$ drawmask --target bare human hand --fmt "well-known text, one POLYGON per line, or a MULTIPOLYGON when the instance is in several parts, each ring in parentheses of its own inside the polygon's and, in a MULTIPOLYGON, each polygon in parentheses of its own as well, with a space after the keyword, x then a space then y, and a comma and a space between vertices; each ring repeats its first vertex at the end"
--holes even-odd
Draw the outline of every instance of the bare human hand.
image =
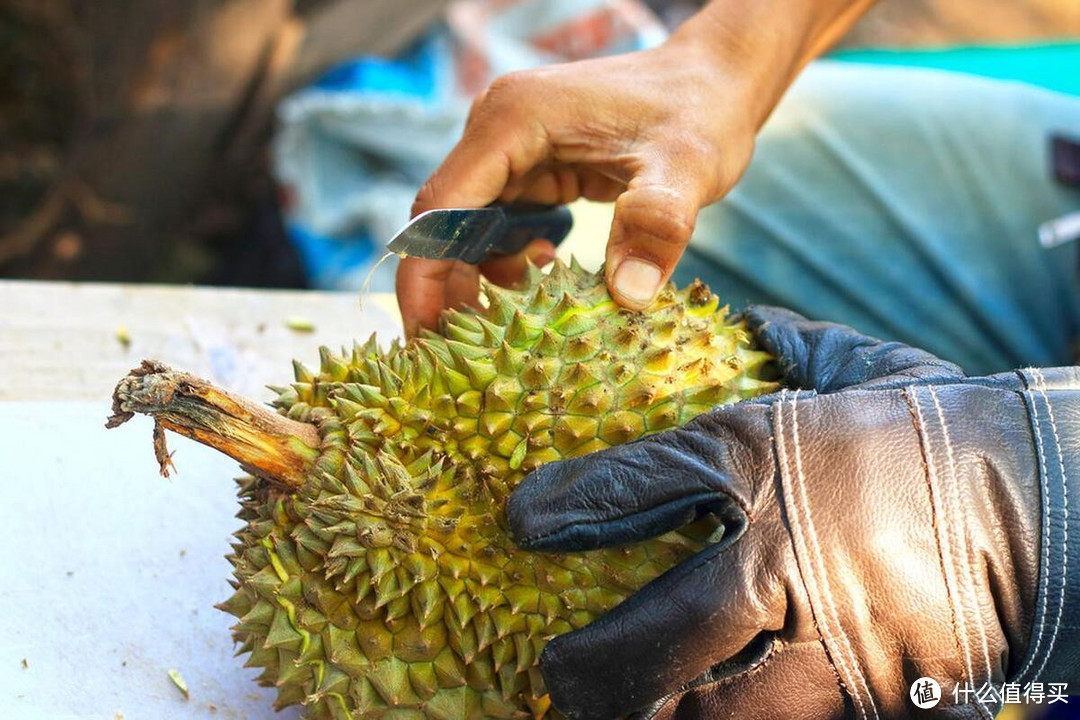
MULTIPOLYGON (((564 204, 580 198, 616 202, 606 253, 605 276, 611 294, 620 305, 636 310, 648 306, 671 274, 691 237, 699 209, 723 196, 737 181, 751 158, 755 133, 799 69, 854 19, 870 0, 773 0, 755 3, 715 0, 659 48, 515 73, 498 78, 474 103, 461 140, 420 191, 413 206, 413 214, 440 207, 480 207, 497 200, 564 204)), ((476 303, 480 273, 496 284, 511 286, 522 278, 528 259, 540 266, 554 258, 553 244, 539 238, 515 256, 496 259, 475 267, 458 262, 404 258, 397 273, 397 296, 408 336, 435 326, 442 309, 476 303)))

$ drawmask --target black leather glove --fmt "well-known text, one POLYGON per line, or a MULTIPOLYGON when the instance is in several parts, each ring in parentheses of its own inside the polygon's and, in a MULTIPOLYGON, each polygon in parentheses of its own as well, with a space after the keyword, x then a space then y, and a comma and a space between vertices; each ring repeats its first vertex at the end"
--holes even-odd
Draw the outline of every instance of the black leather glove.
POLYGON ((777 357, 791 390, 715 410, 683 427, 589 456, 546 465, 525 479, 508 502, 508 518, 520 546, 539 551, 579 551, 636 541, 676 529, 709 513, 725 526, 722 539, 657 579, 592 625, 549 642, 540 662, 555 707, 571 718, 759 718, 908 717, 917 713, 908 690, 921 676, 937 680, 946 717, 992 717, 1001 700, 963 691, 1009 682, 1080 683, 1080 445, 1080 376, 1075 368, 1024 371, 985 378, 967 378, 959 368, 920 350, 868 338, 840 325, 810 322, 788 311, 762 307, 746 312, 759 343, 777 357))

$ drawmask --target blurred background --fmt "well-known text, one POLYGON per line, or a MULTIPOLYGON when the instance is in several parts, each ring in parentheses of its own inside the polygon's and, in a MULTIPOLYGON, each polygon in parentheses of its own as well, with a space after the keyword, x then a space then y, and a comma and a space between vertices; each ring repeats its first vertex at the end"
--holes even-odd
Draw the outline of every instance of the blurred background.
MULTIPOLYGON (((407 219, 411 197, 459 135, 470 98, 505 70, 653 46, 698 7, 692 2, 647 0, 0 0, 0 278, 293 288, 357 289, 395 229, 407 219)), ((112 383, 139 357, 157 357, 252 396, 294 356, 311 360, 316 346, 375 331, 385 340, 399 331, 391 309, 367 306, 361 319, 354 295, 9 283, 0 297, 0 409, 15 432, 10 458, 23 459, 33 483, 37 507, 57 511, 56 493, 68 493, 73 520, 42 524, 27 511, 23 563, 8 563, 13 580, 0 583, 32 616, 44 611, 65 640, 58 643, 8 612, 8 656, 0 665, 0 705, 42 710, 61 705, 82 708, 137 697, 144 711, 162 701, 169 717, 202 717, 208 697, 220 698, 221 716, 256 717, 257 710, 228 715, 227 701, 265 708, 260 696, 230 690, 246 677, 216 670, 233 666, 223 617, 198 612, 220 597, 224 571, 191 572, 223 565, 220 541, 232 526, 231 488, 212 494, 210 483, 230 472, 223 460, 199 473, 199 455, 186 455, 182 484, 140 489, 154 468, 149 452, 137 454, 151 466, 128 464, 146 438, 124 434, 99 438, 112 383), (184 705, 163 670, 182 666, 199 704, 184 705), (103 530, 98 518, 133 497, 147 504, 129 507, 130 520, 103 530), (73 667, 88 678, 57 692, 54 681, 73 667), (44 400, 91 401, 87 406, 39 405, 44 400), (93 555, 72 581, 69 562, 93 555), (39 603, 52 596, 81 599, 76 603, 39 603), (71 484, 73 456, 82 482, 71 484)), ((1080 95, 1080 0, 881 0, 831 54, 838 61, 929 66, 1020 81, 1080 95)), ((563 248, 595 266, 602 256, 610 207, 575 204, 575 231, 563 248)), ((1069 705, 1006 707, 1002 719, 1080 717, 1076 699, 1069 705)), ((391 290, 392 263, 385 264, 371 288, 391 290)))
MULTIPOLYGON (((505 69, 650 46, 696 9, 693 2, 614 0, 576 2, 397 0, 5 0, 0 3, 0 277, 285 287, 356 288, 397 224, 405 220, 412 194, 456 138, 470 96, 505 69)), ((838 57, 855 61, 925 64, 1039 82, 1040 57, 1074 48, 1080 35, 1080 3, 1075 0, 882 0, 836 50, 838 57)), ((590 254, 579 238, 591 234, 598 252, 605 233, 603 209, 579 209, 578 253, 590 254)), ((1080 70, 1047 81, 1056 89, 1080 93, 1080 70)), ((377 278, 375 288, 389 290, 389 269, 377 278)))

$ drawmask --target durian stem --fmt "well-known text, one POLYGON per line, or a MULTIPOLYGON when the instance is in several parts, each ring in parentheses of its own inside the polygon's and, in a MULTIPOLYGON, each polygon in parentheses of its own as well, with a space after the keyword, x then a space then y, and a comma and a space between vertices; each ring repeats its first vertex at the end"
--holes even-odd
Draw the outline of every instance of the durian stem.
POLYGON ((293 489, 301 487, 319 453, 321 441, 317 428, 312 424, 294 421, 244 399, 232 395, 192 375, 175 371, 156 361, 144 360, 141 366, 135 369, 117 385, 113 398, 113 414, 106 423, 107 428, 117 427, 137 413, 150 415, 155 419, 154 446, 162 474, 167 477, 172 464, 170 454, 166 449, 163 429, 168 429, 212 447, 239 461, 245 470, 293 489))

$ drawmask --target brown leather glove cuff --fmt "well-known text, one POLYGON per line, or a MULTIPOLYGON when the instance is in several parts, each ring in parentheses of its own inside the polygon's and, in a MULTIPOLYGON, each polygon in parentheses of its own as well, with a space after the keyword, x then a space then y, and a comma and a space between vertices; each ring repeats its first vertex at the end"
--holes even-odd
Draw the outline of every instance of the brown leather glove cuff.
POLYGON ((1069 692, 1080 692, 1080 550, 1075 546, 1080 534, 1080 367, 1063 367, 1046 369, 1029 368, 1016 373, 1023 383, 1022 397, 1028 410, 1031 430, 1039 460, 1040 535, 1038 584, 1027 654, 1020 668, 1010 679, 1017 682, 1067 683, 1069 692))
MULTIPOLYGON (((904 690, 924 675, 939 680, 947 703, 957 683, 978 688, 988 681, 999 687, 1021 664, 1030 636, 1039 564, 1039 461, 1028 423, 1028 410, 1020 394, 1011 390, 956 384, 834 394, 784 393, 772 409, 784 517, 817 628, 832 665, 860 717, 905 717, 913 710, 904 690)), ((975 703, 980 715, 990 717, 998 707, 991 703, 975 703)))

